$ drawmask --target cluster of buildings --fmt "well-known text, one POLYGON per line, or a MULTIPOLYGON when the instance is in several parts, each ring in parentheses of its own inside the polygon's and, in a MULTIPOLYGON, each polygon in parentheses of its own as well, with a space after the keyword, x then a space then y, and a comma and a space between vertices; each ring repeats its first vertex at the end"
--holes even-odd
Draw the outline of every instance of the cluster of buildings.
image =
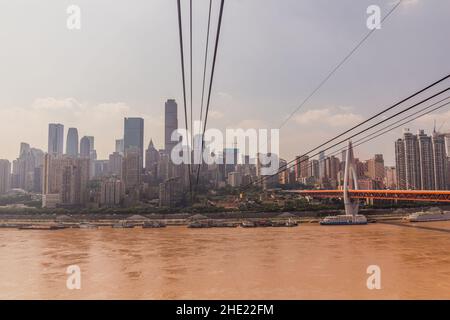
MULTIPOLYGON (((146 203, 162 206, 172 206, 183 205, 189 185, 189 174, 188 165, 184 164, 177 165, 172 162, 170 155, 177 142, 171 140, 172 132, 178 129, 178 107, 175 100, 170 99, 165 102, 165 134, 164 149, 156 149, 152 140, 144 148, 144 118, 124 118, 123 137, 115 141, 115 150, 105 159, 98 159, 93 136, 82 136, 80 140, 78 128, 68 128, 66 136, 63 124, 50 123, 48 127, 48 146, 46 151, 31 147, 25 143, 21 144, 19 157, 11 163, 7 160, 0 160, 0 195, 12 189, 22 189, 29 192, 42 194, 42 206, 48 208, 62 207, 67 208, 89 207, 134 206, 146 203)), ((225 148, 220 155, 224 163, 211 165, 191 166, 192 173, 191 178, 195 181, 199 169, 199 184, 209 189, 225 187, 227 184, 236 187, 252 181, 256 176, 256 165, 252 164, 248 156, 243 158, 243 164, 237 164, 238 150, 234 148, 225 148)))
POLYGON ((406 128, 403 133, 403 138, 398 139, 395 143, 396 175, 397 185, 398 189, 417 190, 445 190, 449 188, 450 152, 450 135, 446 134, 441 134, 435 131, 431 136, 425 134, 424 130, 419 130, 417 134, 413 134, 406 128))
MULTIPOLYGON (((47 208, 64 207, 110 207, 117 206, 128 207, 147 204, 171 207, 189 204, 187 192, 191 181, 193 185, 199 176, 199 190, 208 191, 228 186, 238 187, 257 181, 263 189, 293 185, 297 187, 301 184, 310 188, 323 189, 339 189, 343 185, 346 155, 345 149, 339 156, 320 153, 318 159, 311 159, 307 156, 298 156, 293 167, 265 179, 260 179, 263 166, 259 160, 259 153, 254 160, 245 155, 241 156, 237 147, 225 148, 217 155, 221 160, 216 163, 199 165, 173 164, 170 155, 177 142, 171 140, 172 132, 178 129, 178 108, 175 100, 170 99, 165 102, 165 140, 163 149, 156 149, 152 140, 144 148, 144 120, 140 118, 124 118, 123 137, 115 141, 115 149, 107 159, 97 159, 94 136, 79 136, 77 128, 69 128, 65 136, 63 124, 51 123, 48 127, 48 147, 46 152, 21 142, 18 158, 11 163, 7 160, 0 160, 0 195, 12 189, 20 189, 42 195, 42 205, 47 208)), ((448 189, 450 181, 450 135, 434 132, 430 137, 421 130, 415 135, 405 129, 403 137, 395 142, 396 167, 385 166, 382 154, 376 154, 370 159, 363 161, 355 159, 358 178, 359 189, 406 189, 439 190, 448 189)), ((289 167, 285 159, 279 159, 280 168, 289 167)))
MULTIPOLYGON (((277 178, 279 184, 302 184, 308 187, 318 189, 340 189, 343 184, 346 156, 346 152, 344 149, 339 156, 333 155, 326 156, 324 152, 320 152, 318 159, 311 159, 306 155, 297 157, 293 167, 280 173, 277 178)), ((375 154, 373 158, 363 161, 356 158, 355 162, 358 178, 358 185, 360 189, 383 189, 386 187, 392 187, 395 183, 395 176, 389 175, 390 168, 384 166, 383 154, 375 154)), ((284 167, 287 162, 281 158, 279 166, 284 167)))

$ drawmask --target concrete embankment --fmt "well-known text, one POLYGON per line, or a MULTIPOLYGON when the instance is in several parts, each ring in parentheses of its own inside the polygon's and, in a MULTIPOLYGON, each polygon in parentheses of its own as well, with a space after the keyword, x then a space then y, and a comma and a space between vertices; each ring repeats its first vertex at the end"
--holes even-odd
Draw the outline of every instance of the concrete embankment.
MULTIPOLYGON (((210 220, 221 221, 231 223, 240 223, 246 220, 260 220, 269 219, 273 221, 290 219, 302 223, 318 223, 323 216, 331 215, 342 214, 342 211, 313 211, 277 212, 234 212, 212 213, 203 213, 199 214, 191 213, 157 214, 110 214, 106 213, 98 214, 63 214, 59 215, 53 214, 4 214, 0 215, 0 227, 19 227, 25 225, 44 225, 52 223, 60 223, 69 226, 75 226, 80 223, 86 222, 95 224, 99 226, 110 226, 121 221, 126 221, 137 224, 140 224, 146 221, 159 220, 163 221, 168 225, 186 225, 194 220, 210 220)), ((375 209, 361 210, 360 214, 365 214, 370 222, 396 220, 400 220, 409 213, 419 210, 410 208, 397 210, 387 209, 375 209)))

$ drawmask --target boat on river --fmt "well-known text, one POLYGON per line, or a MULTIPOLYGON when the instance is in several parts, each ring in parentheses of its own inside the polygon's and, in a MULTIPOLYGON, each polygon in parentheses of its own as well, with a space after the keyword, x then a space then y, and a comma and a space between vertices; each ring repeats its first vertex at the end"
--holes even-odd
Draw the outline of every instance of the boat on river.
POLYGON ((321 225, 364 225, 368 223, 367 218, 363 215, 338 215, 334 216, 328 216, 326 217, 322 220, 320 222, 321 225))
POLYGON ((142 228, 165 228, 166 226, 166 224, 164 222, 160 221, 147 221, 143 223, 142 228))
POLYGON ((413 213, 406 217, 406 220, 410 222, 425 222, 442 221, 446 221, 450 220, 450 211, 444 211, 439 208, 432 208, 427 211, 422 211, 413 213))

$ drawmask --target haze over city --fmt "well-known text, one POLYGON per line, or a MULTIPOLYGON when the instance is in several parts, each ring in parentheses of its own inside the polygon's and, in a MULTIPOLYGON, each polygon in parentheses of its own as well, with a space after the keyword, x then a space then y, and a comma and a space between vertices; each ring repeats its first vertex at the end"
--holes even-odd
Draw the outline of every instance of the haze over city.
MULTIPOLYGON (((164 146, 164 102, 172 97, 178 101, 180 127, 184 122, 181 106, 182 98, 177 27, 176 5, 174 1, 136 1, 131 4, 126 1, 80 1, 76 3, 82 10, 82 30, 70 31, 66 27, 68 1, 9 1, 3 4, 0 14, 0 39, 4 48, 0 54, 0 84, 3 89, 0 99, 0 157, 11 161, 18 156, 20 142, 26 142, 34 147, 46 150, 48 123, 63 123, 65 128, 77 127, 81 136, 95 136, 98 159, 106 159, 114 149, 114 140, 123 137, 123 117, 142 117, 145 121, 145 147, 152 138, 157 149, 164 146)), ((227 127, 277 128, 323 78, 366 33, 366 9, 373 1, 253 1, 227 1, 212 99, 212 109, 208 126, 223 129, 227 127)), ((450 2, 441 0, 427 1, 405 1, 358 51, 280 131, 281 157, 291 159, 326 139, 373 114, 443 75, 443 68, 450 53, 450 43, 444 40, 448 35, 450 2)), ((194 53, 194 92, 200 92, 202 59, 207 8, 206 1, 194 1, 194 32, 194 53)), ((402 136, 400 127, 382 139, 374 140, 370 147, 363 146, 357 151, 360 158, 369 158, 376 152, 384 155, 386 164, 394 164, 394 141, 402 136)), ((440 113, 426 116, 407 126, 414 132, 420 128, 431 134, 435 122, 442 132, 450 131, 450 113, 444 109, 440 113)), ((392 1, 378 1, 383 14, 393 6, 392 1)), ((197 93, 194 97, 194 114, 198 114, 200 97, 197 93)))

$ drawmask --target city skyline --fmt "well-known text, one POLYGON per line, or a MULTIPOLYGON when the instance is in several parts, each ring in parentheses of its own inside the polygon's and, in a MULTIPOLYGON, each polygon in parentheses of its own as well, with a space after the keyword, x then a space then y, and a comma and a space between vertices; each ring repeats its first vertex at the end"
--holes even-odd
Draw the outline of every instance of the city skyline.
MULTIPOLYGON (((6 27, 1 34, 6 50, 0 64, 5 72, 0 75, 0 85, 4 88, 0 103, 0 144, 4 150, 1 157, 12 160, 16 157, 18 144, 24 141, 41 148, 45 146, 44 123, 64 123, 65 127, 78 127, 80 137, 86 134, 96 136, 96 148, 99 158, 106 159, 116 139, 121 136, 121 124, 124 117, 143 117, 146 128, 144 146, 152 139, 158 149, 164 147, 164 101, 170 97, 182 102, 179 71, 175 3, 156 1, 142 2, 124 10, 125 2, 117 1, 115 10, 102 0, 93 5, 86 1, 79 1, 82 12, 87 15, 79 32, 69 32, 65 26, 65 4, 31 4, 24 17, 35 29, 25 28, 11 17, 22 10, 19 4, 10 1, 0 15, 6 27), (41 39, 32 52, 21 48, 31 39, 41 39), (19 126, 23 135, 7 135, 19 126), (100 39, 111 39, 109 34, 115 34, 114 41, 94 41, 100 39), (160 30, 167 30, 162 37, 160 30)), ((327 2, 267 1, 264 6, 258 6, 256 1, 227 2, 229 12, 221 38, 221 50, 217 66, 209 125, 221 129, 234 127, 277 128, 307 94, 366 32, 366 9, 370 1, 331 3, 327 2)), ((373 112, 406 96, 415 89, 442 75, 442 68, 450 52, 450 44, 434 40, 445 37, 450 23, 446 17, 450 4, 438 0, 432 5, 420 0, 404 2, 380 30, 360 48, 357 54, 281 130, 281 157, 291 159, 352 124, 369 117, 373 112), (302 138, 302 146, 298 145, 298 137, 302 138)), ((431 131, 435 119, 445 132, 450 130, 449 111, 419 119, 413 132, 420 128, 431 131)), ((205 6, 194 5, 194 31, 203 30, 206 16, 205 6)), ((395 161, 394 153, 378 139, 373 143, 377 151, 384 154, 386 162, 393 165, 395 161)), ((379 3, 383 14, 392 6, 392 1, 386 0, 379 3)), ((195 49, 194 66, 200 66, 201 50, 195 49)), ((194 88, 200 88, 201 74, 194 73, 194 88)), ((198 112, 200 96, 194 96, 194 111, 198 112)), ((202 48, 203 39, 198 36, 194 39, 197 48, 202 48)), ((360 153, 370 156, 369 149, 362 147, 360 153)), ((179 123, 185 123, 180 111, 179 123)), ((400 128, 391 137, 402 134, 400 128)))

